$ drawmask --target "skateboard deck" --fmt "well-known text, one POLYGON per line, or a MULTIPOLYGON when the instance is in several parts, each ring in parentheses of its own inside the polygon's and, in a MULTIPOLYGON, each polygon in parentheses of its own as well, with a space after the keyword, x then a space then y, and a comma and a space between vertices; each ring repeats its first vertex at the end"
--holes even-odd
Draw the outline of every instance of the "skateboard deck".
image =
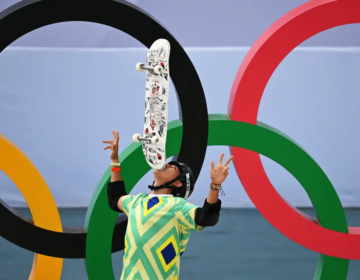
POLYGON ((157 39, 152 45, 148 51, 144 65, 150 68, 162 66, 161 74, 156 74, 154 71, 146 70, 146 83, 145 106, 143 138, 150 139, 156 137, 158 141, 154 144, 148 141, 142 141, 142 147, 145 158, 148 164, 154 169, 163 169, 166 163, 166 152, 165 150, 167 134, 168 112, 169 86, 169 67, 170 45, 168 41, 164 39, 157 39))

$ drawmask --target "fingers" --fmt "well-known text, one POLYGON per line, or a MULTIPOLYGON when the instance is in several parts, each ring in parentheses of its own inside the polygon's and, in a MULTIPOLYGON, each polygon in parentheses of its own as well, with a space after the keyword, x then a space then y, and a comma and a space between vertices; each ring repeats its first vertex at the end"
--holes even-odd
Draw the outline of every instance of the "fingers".
POLYGON ((223 165, 226 166, 232 161, 234 157, 232 156, 226 161, 227 162, 223 165))
POLYGON ((214 163, 211 159, 211 168, 213 171, 214 167, 214 163))
POLYGON ((113 146, 111 145, 106 147, 105 146, 104 150, 110 149, 113 150, 113 146))
POLYGON ((225 176, 229 175, 228 174, 229 167, 228 167, 224 168, 224 170, 222 172, 223 175, 225 176))
POLYGON ((219 160, 219 165, 222 165, 222 161, 224 156, 224 153, 222 153, 219 160))
POLYGON ((119 142, 119 131, 117 131, 115 132, 114 130, 112 131, 114 139, 113 141, 103 141, 103 143, 107 143, 113 145, 113 146, 115 145, 117 146, 119 142))

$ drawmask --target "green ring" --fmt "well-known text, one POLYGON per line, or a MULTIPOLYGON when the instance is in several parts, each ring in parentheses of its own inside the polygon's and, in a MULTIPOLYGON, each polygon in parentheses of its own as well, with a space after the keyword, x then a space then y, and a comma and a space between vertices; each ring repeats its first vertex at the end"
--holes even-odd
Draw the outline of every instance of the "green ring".
MULTIPOLYGON (((209 115, 209 129, 208 146, 223 145, 238 147, 248 149, 268 157, 282 166, 296 178, 308 194, 321 222, 326 221, 328 227, 331 220, 331 229, 341 231, 346 221, 343 209, 338 207, 329 212, 324 210, 332 205, 339 205, 339 199, 330 181, 326 175, 311 157, 300 147, 286 136, 266 125, 256 125, 240 122, 232 121, 225 115, 209 115), (325 190, 332 194, 327 201, 319 199, 320 195, 325 190), (323 183, 320 189, 319 181, 323 183), (311 180, 315 176, 318 180, 311 180)), ((110 180, 111 172, 109 167, 98 184, 89 206, 86 217, 85 225, 88 229, 86 247, 86 267, 89 280, 115 280, 112 264, 111 253, 112 237, 117 215, 117 213, 109 209, 107 201, 107 184, 110 180)), ((121 162, 123 179, 126 184, 128 194, 136 184, 150 169, 144 158, 140 143, 133 143, 120 154, 119 158, 121 162)), ((349 260, 320 255, 316 271, 313 280, 328 280, 330 274, 332 280, 346 280, 349 260)), ((180 119, 169 123, 168 127, 167 156, 171 157, 179 152, 182 136, 182 124, 180 119)))

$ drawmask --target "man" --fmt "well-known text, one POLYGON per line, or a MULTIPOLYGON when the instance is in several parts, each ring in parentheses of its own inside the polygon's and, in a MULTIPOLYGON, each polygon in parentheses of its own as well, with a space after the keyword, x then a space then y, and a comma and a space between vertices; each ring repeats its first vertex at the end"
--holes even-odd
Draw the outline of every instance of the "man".
MULTIPOLYGON (((124 212, 128 217, 128 223, 125 241, 122 275, 121 280, 127 280, 144 279, 157 280, 179 279, 180 256, 184 251, 188 242, 191 232, 201 231, 206 227, 217 225, 221 207, 221 202, 218 197, 221 185, 228 175, 228 165, 233 157, 229 158, 223 166, 222 162, 224 154, 221 154, 217 168, 211 160, 210 179, 210 192, 202 208, 187 203, 185 199, 189 197, 194 189, 194 177, 190 169, 186 164, 178 162, 169 162, 163 170, 154 170, 154 183, 150 186, 151 194, 128 195, 118 167, 112 168, 111 181, 108 185, 108 202, 111 209, 118 212, 124 212)), ((109 144, 104 150, 111 149, 112 166, 120 165, 118 158, 119 133, 113 131, 114 141, 102 141, 109 144)))

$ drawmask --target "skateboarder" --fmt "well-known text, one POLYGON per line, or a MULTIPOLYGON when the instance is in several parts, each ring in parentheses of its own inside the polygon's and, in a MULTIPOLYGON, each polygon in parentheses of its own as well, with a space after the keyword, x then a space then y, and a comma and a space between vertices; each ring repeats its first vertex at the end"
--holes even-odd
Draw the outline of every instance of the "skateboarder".
POLYGON ((125 186, 120 173, 118 154, 119 133, 113 131, 113 141, 102 141, 109 144, 104 150, 111 149, 111 155, 112 167, 111 180, 108 184, 108 202, 111 209, 118 212, 124 212, 128 217, 128 224, 126 233, 122 273, 121 280, 132 279, 179 279, 180 256, 184 251, 188 242, 191 232, 200 231, 207 227, 216 225, 219 219, 221 202, 218 196, 222 184, 228 175, 229 165, 233 157, 229 158, 223 165, 222 161, 224 154, 221 155, 217 167, 211 160, 210 179, 209 183, 210 187, 209 194, 201 208, 187 202, 184 198, 189 197, 194 189, 194 178, 190 168, 185 164, 178 162, 170 162, 166 165, 164 170, 154 170, 154 183, 150 186, 151 194, 144 194, 130 195, 126 193, 125 186))

